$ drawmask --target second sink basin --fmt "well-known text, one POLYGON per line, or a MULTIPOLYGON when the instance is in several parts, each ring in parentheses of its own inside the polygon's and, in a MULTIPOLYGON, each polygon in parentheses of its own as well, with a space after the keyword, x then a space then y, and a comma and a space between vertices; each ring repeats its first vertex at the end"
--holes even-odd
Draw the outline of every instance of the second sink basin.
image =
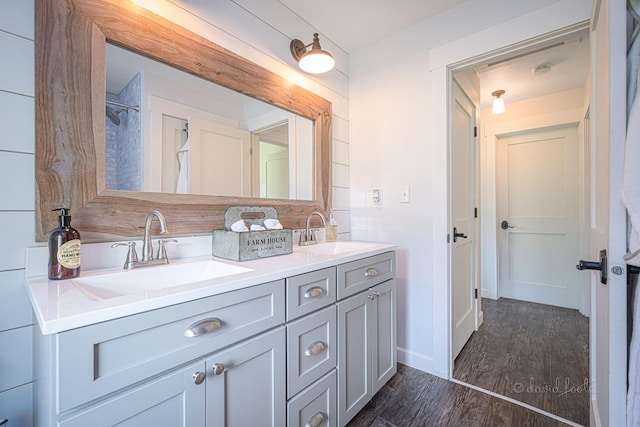
POLYGON ((319 243, 315 245, 297 247, 296 249, 302 252, 331 255, 335 255, 358 250, 362 250, 370 248, 371 244, 364 243, 345 241, 337 241, 335 242, 331 242, 319 243))
POLYGON ((92 299, 102 300, 149 291, 204 281, 252 271, 251 269, 211 260, 206 260, 191 263, 173 264, 141 268, 136 270, 115 272, 85 276, 73 280, 75 286, 92 299))

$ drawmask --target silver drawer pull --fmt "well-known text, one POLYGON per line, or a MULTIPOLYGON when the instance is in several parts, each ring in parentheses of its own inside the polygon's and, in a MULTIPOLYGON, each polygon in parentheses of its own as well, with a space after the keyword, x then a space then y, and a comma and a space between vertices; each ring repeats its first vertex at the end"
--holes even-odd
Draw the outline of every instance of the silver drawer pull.
POLYGON ((195 337, 203 335, 219 330, 222 326, 222 322, 217 318, 207 318, 196 322, 191 325, 185 330, 184 335, 186 337, 195 337))
POLYGON ((313 343, 305 350, 305 356, 313 356, 319 354, 324 351, 326 347, 324 343, 320 341, 317 341, 313 343))
POLYGON ((217 376, 222 374, 225 370, 225 368, 224 364, 220 363, 214 363, 212 367, 213 374, 217 376))
POLYGON ((314 286, 306 291, 304 294, 305 299, 306 298, 315 298, 323 296, 325 292, 323 288, 316 286, 314 286))
POLYGON ((203 372, 195 372, 193 375, 194 383, 197 385, 199 385, 203 383, 206 377, 206 374, 203 372))
POLYGON ((313 415, 305 425, 305 427, 318 427, 323 424, 326 418, 325 414, 322 412, 317 412, 317 413, 313 415))
POLYGON ((378 275, 378 271, 375 268, 371 267, 369 268, 368 268, 364 274, 367 277, 373 277, 378 275))

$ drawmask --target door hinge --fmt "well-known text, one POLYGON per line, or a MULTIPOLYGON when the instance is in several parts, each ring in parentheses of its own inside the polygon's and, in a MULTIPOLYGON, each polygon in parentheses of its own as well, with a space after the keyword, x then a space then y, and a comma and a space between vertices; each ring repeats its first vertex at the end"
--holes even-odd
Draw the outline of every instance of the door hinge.
POLYGON ((474 209, 474 218, 478 218, 478 211, 477 207, 475 208, 474 209))
POLYGON ((479 289, 475 288, 475 299, 478 299, 478 290, 479 289))
POLYGON ((450 243, 450 234, 447 234, 447 243, 450 243))
POLYGON ((477 126, 474 126, 474 137, 477 137, 477 128, 478 130, 477 126))

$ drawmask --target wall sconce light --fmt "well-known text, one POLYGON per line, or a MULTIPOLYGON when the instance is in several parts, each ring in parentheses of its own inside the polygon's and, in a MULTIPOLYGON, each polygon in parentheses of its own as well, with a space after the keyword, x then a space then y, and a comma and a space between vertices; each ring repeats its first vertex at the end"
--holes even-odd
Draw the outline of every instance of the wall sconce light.
POLYGON ((495 97, 493 101, 492 110, 492 114, 501 114, 505 112, 505 108, 504 99, 500 97, 505 94, 505 90, 499 90, 492 92, 492 96, 495 97))
POLYGON ((332 69, 335 65, 335 61, 331 54, 321 49, 318 36, 318 33, 314 33, 313 43, 306 45, 298 39, 291 40, 290 47, 292 55, 298 62, 301 69, 306 72, 314 74, 324 73, 332 69), (311 45, 311 49, 308 51, 306 50, 311 45))

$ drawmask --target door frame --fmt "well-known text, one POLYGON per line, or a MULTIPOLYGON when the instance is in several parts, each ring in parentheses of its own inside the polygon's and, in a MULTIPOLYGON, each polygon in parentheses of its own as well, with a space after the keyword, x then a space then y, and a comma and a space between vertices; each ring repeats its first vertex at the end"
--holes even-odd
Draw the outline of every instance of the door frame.
MULTIPOLYGON (((590 12, 583 16, 575 11, 570 14, 560 12, 552 15, 555 19, 549 19, 549 14, 554 6, 546 8, 507 22, 493 28, 492 32, 466 37, 429 51, 429 67, 432 91, 431 95, 432 141, 446 141, 442 144, 435 144, 432 153, 432 192, 435 200, 440 200, 444 202, 434 214, 433 221, 434 250, 433 269, 434 283, 446 284, 442 286, 433 285, 433 324, 446 324, 448 328, 435 328, 433 338, 433 373, 447 379, 452 378, 453 370, 452 345, 451 268, 451 245, 446 241, 451 229, 450 219, 451 201, 449 196, 451 179, 448 163, 450 156, 450 120, 452 73, 477 66, 487 61, 507 58, 539 48, 583 30, 589 28, 590 12), (447 187, 440 185, 442 176, 446 176, 447 187), (496 31, 500 31, 501 37, 494 37, 496 31)), ((487 220, 483 218, 484 205, 479 203, 481 224, 487 220)), ((487 189, 486 183, 480 181, 481 189, 487 189)), ((483 240, 487 240, 491 237, 483 234, 483 240)))

